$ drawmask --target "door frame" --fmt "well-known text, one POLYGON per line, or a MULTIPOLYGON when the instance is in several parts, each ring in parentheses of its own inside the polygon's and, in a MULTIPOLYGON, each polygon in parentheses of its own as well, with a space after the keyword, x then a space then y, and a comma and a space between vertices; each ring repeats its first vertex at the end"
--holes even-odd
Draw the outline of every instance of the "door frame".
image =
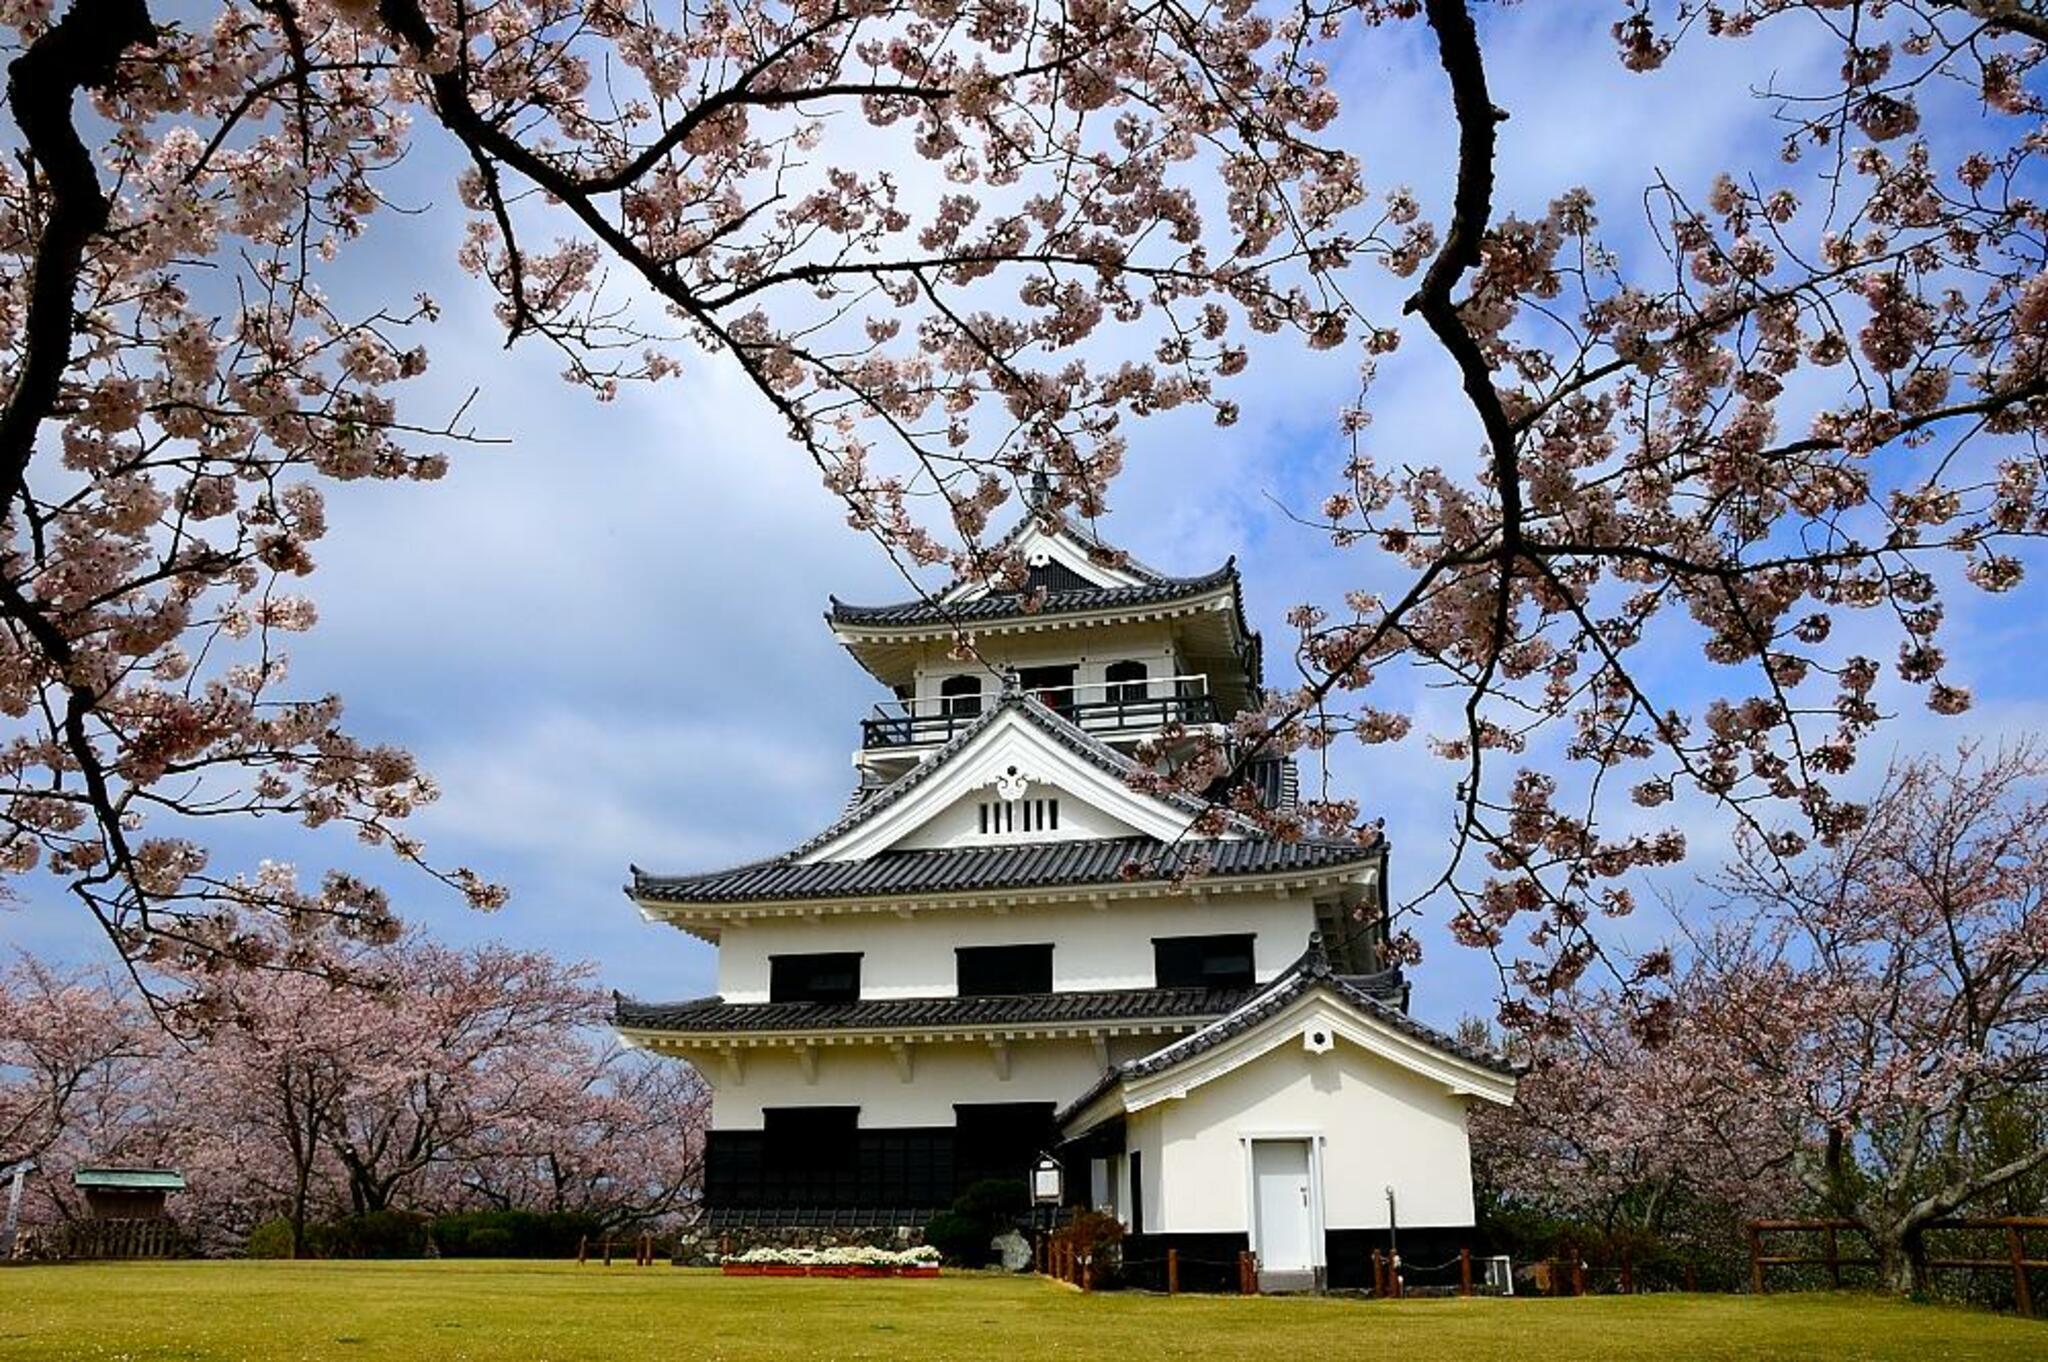
POLYGON ((1309 1265, 1312 1270, 1326 1268, 1326 1232, 1324 1204, 1323 1153, 1326 1138, 1322 1132, 1314 1130, 1261 1130, 1239 1134, 1244 1167, 1246 1226, 1248 1242, 1253 1253, 1263 1258, 1263 1248, 1260 1242, 1256 1173, 1253 1155, 1254 1143, 1304 1143, 1307 1147, 1309 1186, 1309 1265))

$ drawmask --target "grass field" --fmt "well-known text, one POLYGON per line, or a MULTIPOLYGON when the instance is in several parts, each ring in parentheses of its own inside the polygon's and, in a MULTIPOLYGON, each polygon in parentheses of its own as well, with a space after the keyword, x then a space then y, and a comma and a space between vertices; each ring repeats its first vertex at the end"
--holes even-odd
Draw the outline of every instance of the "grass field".
POLYGON ((1037 1280, 970 1275, 922 1281, 727 1279, 705 1272, 545 1263, 334 1263, 222 1262, 61 1266, 0 1269, 0 1359, 10 1362, 98 1359, 108 1362, 294 1362, 489 1359, 493 1362, 672 1362, 678 1359, 1044 1359, 1396 1359, 1400 1362, 1483 1362, 1487 1359, 1658 1359, 2048 1359, 2048 1324, 1849 1295, 1718 1296, 1381 1302, 1345 1299, 1086 1296, 1037 1280))

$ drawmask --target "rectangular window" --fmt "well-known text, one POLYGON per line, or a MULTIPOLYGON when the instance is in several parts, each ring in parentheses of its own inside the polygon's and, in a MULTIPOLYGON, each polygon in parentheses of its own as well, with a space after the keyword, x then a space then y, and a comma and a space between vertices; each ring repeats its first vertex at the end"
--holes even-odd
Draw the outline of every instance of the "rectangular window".
POLYGON ((958 993, 963 997, 1050 993, 1052 989, 1052 943, 1038 944, 956 948, 958 993))
POLYGON ((768 1173, 786 1178, 793 1175, 842 1170, 852 1165, 857 1149, 859 1107, 819 1107, 763 1108, 765 1162, 768 1173))
POLYGON ((1253 933, 1218 935, 1154 938, 1156 982, 1159 987, 1193 987, 1226 988, 1249 987, 1254 981, 1253 933))
POLYGON ((858 1000, 861 953, 855 952, 770 956, 770 1002, 849 1002, 858 1000))

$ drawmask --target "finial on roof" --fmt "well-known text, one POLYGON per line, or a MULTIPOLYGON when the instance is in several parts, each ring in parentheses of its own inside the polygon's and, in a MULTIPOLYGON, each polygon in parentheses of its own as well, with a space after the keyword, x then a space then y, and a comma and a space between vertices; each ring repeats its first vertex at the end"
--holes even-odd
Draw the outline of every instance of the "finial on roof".
POLYGON ((1021 676, 1015 667, 1004 667, 1001 676, 1002 695, 1006 698, 1014 697, 1021 694, 1021 676))
POLYGON ((1308 946, 1301 963, 1302 973, 1311 977, 1321 977, 1330 974, 1330 965, 1322 932, 1312 930, 1309 936, 1308 946))
POLYGON ((1033 470, 1029 489, 1026 496, 1028 506, 1034 511, 1043 511, 1050 500, 1051 490, 1049 477, 1045 469, 1041 466, 1033 470))

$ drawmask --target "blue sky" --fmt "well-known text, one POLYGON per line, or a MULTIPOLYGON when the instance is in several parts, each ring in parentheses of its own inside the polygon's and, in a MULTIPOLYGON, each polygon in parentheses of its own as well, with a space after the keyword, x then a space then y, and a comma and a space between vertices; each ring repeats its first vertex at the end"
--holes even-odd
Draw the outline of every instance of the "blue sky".
MULTIPOLYGON (((713 953, 677 932, 642 923, 619 892, 630 861, 662 871, 709 868, 780 851, 829 820, 850 786, 858 719, 882 693, 832 642, 820 617, 828 592, 859 602, 902 597, 895 571, 858 535, 750 390, 719 363, 696 363, 683 379, 599 405, 558 380, 550 352, 502 348, 482 292, 453 266, 461 220, 448 211, 382 221, 338 289, 430 290, 446 307, 415 412, 444 412, 477 387, 476 425, 506 443, 461 452, 440 484, 330 489, 331 530, 310 583, 322 624, 291 649, 298 688, 344 695, 353 732, 410 746, 444 787, 441 801, 414 822, 437 862, 469 864, 513 887, 510 906, 488 917, 345 840, 266 822, 215 840, 217 869, 270 857, 373 871, 410 918, 453 940, 496 938, 596 960, 608 984, 639 996, 685 996, 711 989, 713 953)), ((1526 5, 1486 14, 1494 97, 1513 115, 1502 130, 1499 205, 1531 216, 1571 184, 1590 186, 1623 249, 1640 233, 1639 191, 1659 171, 1697 197, 1723 167, 1777 174, 1776 131, 1753 88, 1825 81, 1837 58, 1785 27, 1749 44, 1697 43, 1654 77, 1629 77, 1611 55, 1612 7, 1526 5)), ((1289 522, 1330 491, 1344 456, 1333 418, 1355 389, 1352 358, 1263 346, 1232 394, 1245 414, 1229 431, 1182 413, 1138 423, 1104 534, 1166 570, 1197 572, 1237 553, 1276 681, 1290 674, 1284 610, 1300 600, 1332 601, 1368 577, 1368 562, 1289 522)), ((1346 133, 1375 189, 1406 183, 1432 208, 1447 195, 1453 134, 1442 76, 1422 30, 1411 26, 1359 43, 1338 73, 1346 133)), ((1913 747, 2026 727, 2037 719, 2039 630, 2023 593, 1994 603, 1956 594, 1951 650, 1981 703, 1968 719, 1936 723, 1902 696, 1904 719, 1880 744, 1913 747)), ((1340 784, 1389 825, 1397 896, 1436 874, 1450 826, 1453 769, 1410 746, 1338 753, 1340 784)), ((1477 434, 1447 365, 1416 331, 1375 387, 1373 443, 1382 456, 1470 467, 1477 434)), ((0 919, 0 937, 51 956, 91 960, 104 952, 89 923, 51 884, 32 880, 0 919)), ((1438 1021, 1490 1008, 1491 964, 1455 946, 1430 922, 1416 1009, 1438 1021)), ((452 206, 445 155, 428 136, 406 170, 413 203, 452 206)), ((1385 278, 1363 285, 1381 317, 1394 317, 1407 285, 1385 278)), ((1703 811, 1679 809, 1709 852, 1716 824, 1703 811)), ((1628 927, 1637 946, 1661 927, 1649 917, 1628 927)))

